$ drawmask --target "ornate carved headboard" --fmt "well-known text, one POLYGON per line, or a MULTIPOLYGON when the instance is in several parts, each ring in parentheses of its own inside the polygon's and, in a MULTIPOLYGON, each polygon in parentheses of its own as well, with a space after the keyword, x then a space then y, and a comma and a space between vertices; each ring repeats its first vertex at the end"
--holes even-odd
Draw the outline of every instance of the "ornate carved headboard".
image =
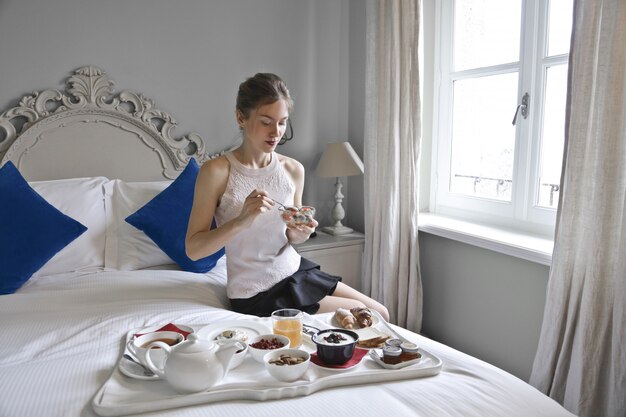
POLYGON ((192 157, 201 163, 222 153, 209 154, 203 139, 196 132, 175 138, 170 135, 177 122, 169 114, 154 107, 154 103, 142 95, 126 90, 113 94, 113 82, 101 69, 91 66, 78 68, 67 81, 66 92, 51 89, 35 92, 22 98, 18 105, 0 114, 0 158, 2 163, 11 159, 28 181, 93 176, 99 175, 133 181, 174 179, 192 157))

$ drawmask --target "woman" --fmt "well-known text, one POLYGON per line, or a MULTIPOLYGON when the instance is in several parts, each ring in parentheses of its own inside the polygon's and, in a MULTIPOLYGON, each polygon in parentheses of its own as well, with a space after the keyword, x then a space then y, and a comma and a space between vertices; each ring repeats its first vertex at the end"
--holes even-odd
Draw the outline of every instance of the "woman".
POLYGON ((268 317, 272 311, 282 308, 297 308, 310 314, 334 311, 338 308, 368 307, 378 311, 388 321, 388 311, 383 305, 340 282, 340 278, 322 272, 316 264, 300 257, 291 244, 305 242, 318 224, 314 219, 310 226, 287 227, 278 213, 276 202, 301 207, 305 174, 302 164, 293 159, 274 152, 284 134, 292 104, 289 92, 283 81, 277 75, 260 73, 244 81, 239 87, 236 105, 236 119, 243 136, 243 144, 228 154, 206 162, 201 168, 196 182, 194 200, 187 231, 186 242, 186 254, 193 260, 210 255, 225 246, 227 255, 227 293, 234 311, 268 317), (211 222, 215 215, 217 228, 211 229, 211 222))

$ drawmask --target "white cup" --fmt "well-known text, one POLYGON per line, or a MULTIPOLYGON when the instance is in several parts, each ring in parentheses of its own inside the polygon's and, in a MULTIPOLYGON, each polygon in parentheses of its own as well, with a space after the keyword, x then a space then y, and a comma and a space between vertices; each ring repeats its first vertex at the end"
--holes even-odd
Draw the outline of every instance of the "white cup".
MULTIPOLYGON (((159 341, 164 343, 170 346, 174 346, 184 341, 184 336, 178 332, 168 331, 157 331, 134 337, 127 343, 127 350, 142 364, 147 366, 146 355, 148 351, 147 346, 154 342, 159 341)), ((162 365, 165 359, 165 352, 160 348, 155 346, 151 348, 155 350, 155 351, 151 353, 152 359, 158 366, 162 365)))

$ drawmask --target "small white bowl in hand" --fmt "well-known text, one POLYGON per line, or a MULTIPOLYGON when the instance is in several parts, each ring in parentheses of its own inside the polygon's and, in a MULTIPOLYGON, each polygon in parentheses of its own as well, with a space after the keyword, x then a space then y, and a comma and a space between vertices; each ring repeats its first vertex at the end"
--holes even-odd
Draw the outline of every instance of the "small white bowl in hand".
POLYGON ((266 370, 276 379, 285 382, 292 382, 303 376, 310 366, 310 354, 304 350, 296 349, 283 349, 276 351, 271 351, 264 356, 264 362, 266 370), (277 364, 272 362, 281 359, 279 358, 284 355, 290 358, 301 358, 304 360, 299 363, 295 364, 277 364))
POLYGON ((288 226, 293 227, 298 227, 303 225, 311 227, 315 215, 316 209, 311 206, 293 207, 295 206, 287 206, 279 209, 281 213, 281 218, 288 226))
POLYGON ((263 358, 268 352, 272 352, 281 350, 288 349, 290 345, 290 341, 288 337, 282 335, 274 334, 266 334, 262 335, 258 335, 253 337, 248 340, 248 349, 254 359, 260 363, 263 363, 263 358), (254 346, 252 346, 264 340, 265 341, 272 341, 276 340, 278 344, 282 344, 282 346, 269 349, 262 349, 254 346))

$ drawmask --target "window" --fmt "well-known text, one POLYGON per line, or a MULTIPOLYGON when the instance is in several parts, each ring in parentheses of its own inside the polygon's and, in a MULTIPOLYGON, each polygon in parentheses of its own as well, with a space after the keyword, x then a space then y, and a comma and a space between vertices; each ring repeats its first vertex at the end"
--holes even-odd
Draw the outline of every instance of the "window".
POLYGON ((438 40, 435 54, 436 68, 435 119, 436 157, 434 163, 431 211, 440 214, 548 235, 552 234, 558 200, 563 151, 567 71, 573 0, 442 0, 439 4, 438 40))

